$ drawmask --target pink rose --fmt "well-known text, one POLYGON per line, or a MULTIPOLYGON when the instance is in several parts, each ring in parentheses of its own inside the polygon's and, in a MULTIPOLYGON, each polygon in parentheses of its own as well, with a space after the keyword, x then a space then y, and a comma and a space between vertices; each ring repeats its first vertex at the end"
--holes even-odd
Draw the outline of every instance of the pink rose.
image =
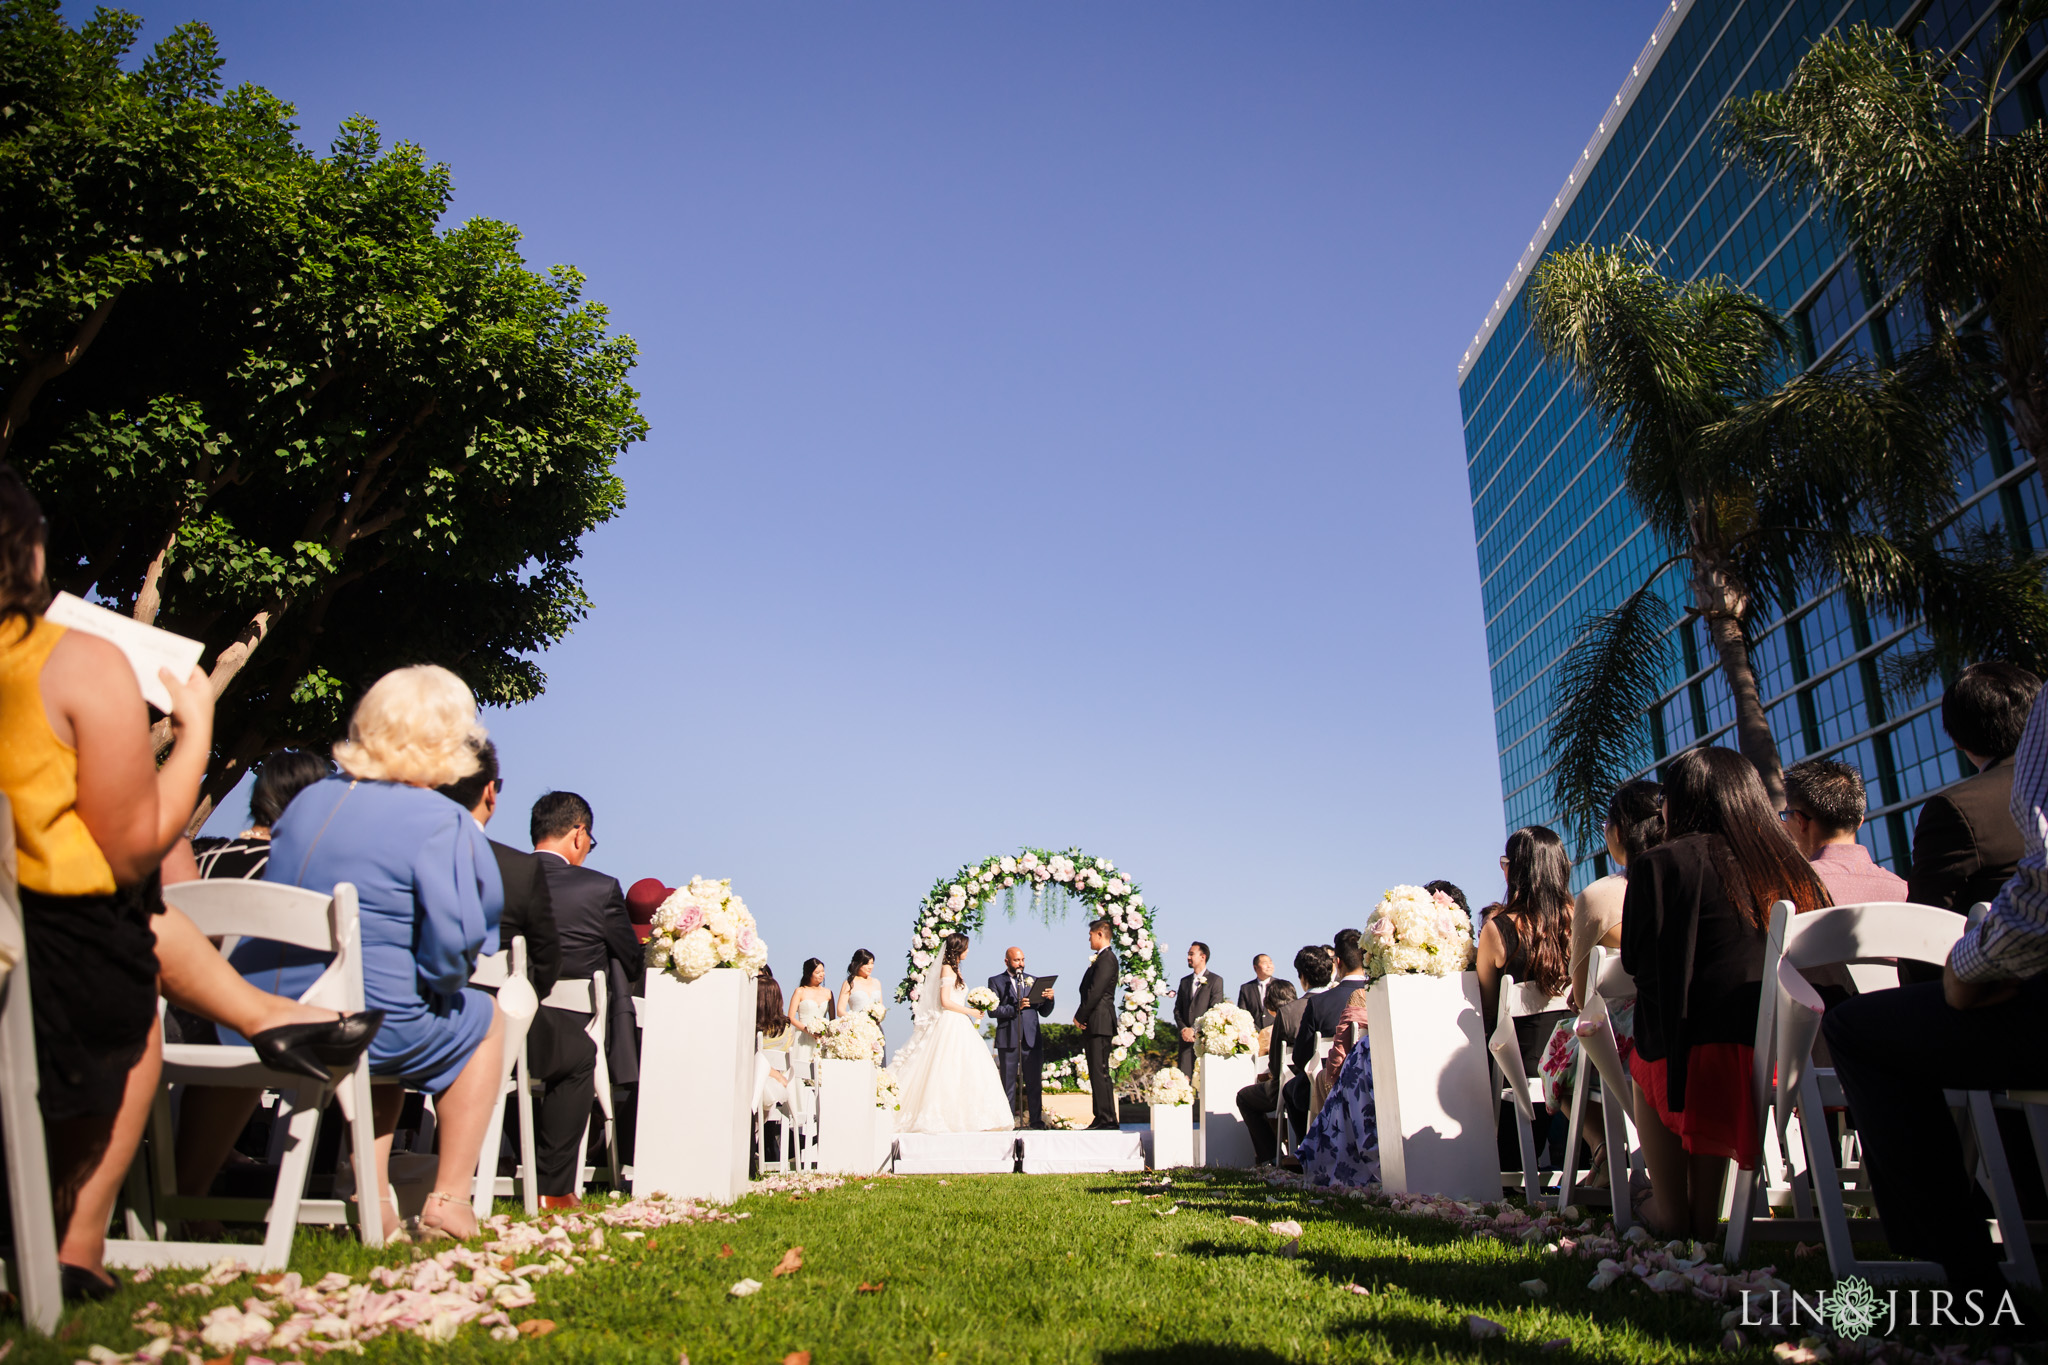
POLYGON ((674 931, 675 936, 679 938, 705 924, 706 912, 702 902, 693 899, 687 903, 674 931))

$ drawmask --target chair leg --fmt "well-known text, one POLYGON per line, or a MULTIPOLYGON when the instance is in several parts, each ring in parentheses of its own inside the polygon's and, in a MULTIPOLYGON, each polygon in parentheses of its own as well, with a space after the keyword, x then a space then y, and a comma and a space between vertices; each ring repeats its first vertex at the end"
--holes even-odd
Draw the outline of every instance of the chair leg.
POLYGON ((1602 1111, 1613 1223, 1617 1233, 1625 1233, 1632 1221, 1630 1206, 1630 1168, 1632 1148, 1629 1134, 1628 1119, 1619 1103, 1609 1101, 1603 1087, 1602 1111))
POLYGON ((2048 1105, 2027 1102, 2024 1108, 2037 1164, 2041 1172, 2044 1184, 2048 1184, 2048 1105))
POLYGON ((2028 1232, 2007 1161, 2002 1138, 1988 1091, 1971 1091, 1969 1095, 1969 1111, 1972 1123, 1978 1134, 1979 1155, 1991 1183, 1995 1212, 2006 1254, 2004 1272, 2011 1283, 2029 1288, 2040 1288, 2040 1279, 2028 1232))
POLYGON ((520 1146, 520 1182, 523 1207, 529 1216, 537 1214, 539 1208, 537 1182, 537 1153, 534 1124, 534 1112, 529 1065, 523 1051, 517 1069, 517 1117, 520 1146))
POLYGON ((375 1194, 380 1182, 375 1138, 371 1080, 366 1062, 359 1062, 350 1075, 343 1078, 336 1092, 337 1104, 349 1128, 352 1162, 355 1173, 358 1209, 357 1220, 362 1243, 368 1247, 382 1247, 390 1231, 383 1226, 383 1203, 375 1194))
POLYGON ((1589 1085, 1588 1074, 1593 1068, 1582 1052, 1578 1056, 1568 1120, 1568 1128, 1563 1167, 1561 1174, 1557 1206, 1560 1211, 1571 1203, 1577 1172, 1577 1150, 1587 1099, 1589 1085))
POLYGON ((279 1170, 267 1227, 259 1270, 264 1272, 281 1271, 287 1267, 298 1222, 298 1213, 316 1143, 323 1091, 310 1085, 289 1095, 281 1107, 281 1117, 287 1128, 287 1144, 279 1170))
POLYGON ((1514 1109, 1522 1158, 1525 1204, 1533 1211, 1540 1204, 1542 1180, 1537 1164, 1537 1149, 1531 1117, 1518 1103, 1514 1109))
POLYGON ((22 1303, 23 1320, 31 1330, 47 1335, 56 1329, 62 1313, 61 1279, 58 1264, 58 1240, 47 1165, 47 1155, 37 1095, 38 1088, 26 961, 19 962, 0 985, 0 1139, 4 1141, 15 1242, 11 1268, 22 1303))
POLYGON ((479 1223, 490 1216, 495 1192, 497 1165, 502 1146, 502 1132, 508 1088, 501 1083, 481 1145, 473 1183, 472 1203, 474 1215, 479 1223))

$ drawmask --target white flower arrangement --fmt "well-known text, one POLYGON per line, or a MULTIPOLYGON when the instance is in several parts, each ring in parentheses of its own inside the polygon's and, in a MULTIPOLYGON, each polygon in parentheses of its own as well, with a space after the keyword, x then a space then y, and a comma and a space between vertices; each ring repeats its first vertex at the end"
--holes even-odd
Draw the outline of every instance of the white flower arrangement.
POLYGON ((838 1060, 873 1060, 879 1064, 883 1057, 885 1042, 880 1026, 863 1011, 825 1022, 818 1028, 819 1050, 827 1058, 838 1060))
POLYGON ((876 1089, 875 1102, 877 1108, 890 1111, 899 1111, 901 1107, 901 1098, 898 1083, 891 1071, 885 1067, 878 1067, 876 1074, 876 1089))
POLYGON ((1196 1029, 1203 1054, 1224 1058, 1239 1056, 1255 1050, 1258 1036, 1255 1021, 1249 1012, 1230 1003, 1220 1003, 1203 1014, 1197 1022, 1196 1029))
POLYGON ((1046 1063, 1042 1070, 1042 1085, 1045 1090, 1054 1091, 1077 1090, 1087 1088, 1090 1078, 1085 1058, 1080 1055, 1065 1060, 1046 1063))
POLYGON ((999 855, 964 867, 935 883, 920 904, 912 931, 906 973, 896 991, 897 1000, 916 1001, 920 978, 933 961, 945 936, 955 932, 973 934, 982 928, 988 903, 1000 895, 1013 915, 1015 896, 1027 892, 1034 906, 1054 916, 1069 902, 1077 900, 1092 914, 1111 921, 1111 944, 1120 962, 1118 1018, 1109 1061, 1112 1070, 1126 1063, 1133 1045, 1152 1035, 1167 985, 1164 963, 1170 946, 1153 935, 1153 914, 1135 881, 1108 859, 1096 858, 1071 848, 1062 852, 1028 848, 1017 855, 999 855))
POLYGON ((1368 920, 1364 933, 1367 972, 1372 978, 1395 974, 1422 974, 1445 977, 1467 971, 1474 959, 1474 941, 1469 918, 1447 894, 1402 884, 1386 891, 1368 920))
POLYGON ((878 1026, 884 1021, 888 1012, 886 1003, 878 1001, 866 1007, 866 1013, 878 1026))
POLYGON ((974 988, 967 992, 966 1002, 970 1007, 985 1013, 994 1009, 998 1003, 998 998, 992 990, 984 986, 974 988))
POLYGON ((1144 1088, 1144 1099, 1149 1104, 1169 1106, 1193 1103, 1194 1092, 1191 1082, 1176 1066, 1167 1066, 1154 1074, 1144 1088))
POLYGON ((716 968, 735 968, 755 977, 766 964, 769 950, 757 931, 756 921, 741 899, 731 892, 729 878, 713 881, 694 876, 686 886, 676 889, 655 912, 645 950, 648 967, 689 983, 716 968))

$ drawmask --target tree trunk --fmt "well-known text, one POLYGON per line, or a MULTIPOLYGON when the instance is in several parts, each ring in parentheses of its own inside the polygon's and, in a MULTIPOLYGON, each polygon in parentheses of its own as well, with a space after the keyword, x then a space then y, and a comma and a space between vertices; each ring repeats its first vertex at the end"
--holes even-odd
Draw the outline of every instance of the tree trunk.
POLYGON ((161 579, 169 551, 175 545, 177 532, 175 527, 166 536, 162 544, 148 565, 132 614, 134 619, 146 625, 154 625, 161 606, 161 579))
POLYGON ((1704 554, 1696 561, 1695 588, 1697 602, 1720 660, 1724 678, 1734 702, 1737 748, 1757 769, 1774 809, 1782 809, 1785 801, 1782 764, 1762 703, 1747 641, 1742 630, 1742 618, 1749 605, 1747 591, 1710 556, 1704 554))

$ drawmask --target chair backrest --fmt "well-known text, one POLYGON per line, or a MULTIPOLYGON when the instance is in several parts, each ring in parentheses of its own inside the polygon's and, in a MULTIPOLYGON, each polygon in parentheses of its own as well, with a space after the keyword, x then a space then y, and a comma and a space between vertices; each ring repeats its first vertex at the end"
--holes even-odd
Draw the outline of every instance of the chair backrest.
POLYGON ((1775 934, 1777 906, 1773 908, 1773 934, 1781 944, 1780 956, 1801 968, 1885 959, 1907 958, 1927 962, 1942 962, 1964 931, 1965 919, 1948 910, 1923 905, 1881 902, 1823 908, 1801 914, 1787 913, 1783 936, 1775 934))
POLYGON ((349 882, 337 883, 330 895, 277 883, 234 879, 175 882, 162 888, 164 900, 188 916, 203 935, 259 938, 334 954, 326 970, 300 998, 302 1002, 349 1012, 365 1008, 357 889, 349 882))
POLYGON ((1623 968, 1620 952, 1595 944, 1591 950, 1587 978, 1592 987, 1590 993, 1607 1000, 1626 999, 1638 993, 1632 976, 1623 968))
POLYGON ((544 1003, 547 1007, 585 1015, 594 1013, 593 1002, 593 978, 565 978, 556 981, 544 1003))
POLYGON ((495 990, 502 989, 514 976, 531 980, 524 935, 515 935, 507 947, 494 954, 479 955, 469 983, 482 988, 495 990))

